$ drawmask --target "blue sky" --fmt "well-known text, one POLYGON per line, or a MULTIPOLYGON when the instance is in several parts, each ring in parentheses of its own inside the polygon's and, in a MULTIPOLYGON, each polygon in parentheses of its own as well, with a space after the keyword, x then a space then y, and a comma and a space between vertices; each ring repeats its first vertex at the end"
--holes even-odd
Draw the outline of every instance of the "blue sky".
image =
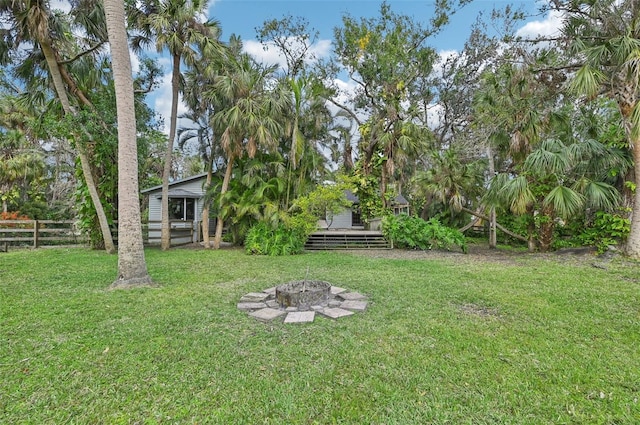
MULTIPOLYGON (((261 26, 266 19, 278 19, 288 14, 305 17, 313 27, 320 31, 321 38, 331 39, 333 35, 333 28, 341 25, 343 15, 348 14, 354 17, 369 17, 378 15, 381 0, 291 0, 287 1, 273 0, 216 0, 210 4, 209 11, 210 17, 219 21, 223 30, 223 38, 227 39, 232 32, 238 34, 245 40, 255 39, 255 28, 261 26)), ((536 2, 532 0, 509 1, 503 0, 475 0, 452 16, 450 24, 433 41, 433 46, 440 50, 459 50, 469 34, 470 27, 481 12, 489 15, 493 8, 502 8, 509 4, 523 7, 532 14, 536 12, 536 2)), ((432 15, 434 7, 434 1, 408 0, 389 0, 388 3, 394 12, 411 16, 417 21, 426 23, 432 15)))
MULTIPOLYGON (((220 22, 222 29, 222 39, 227 41, 231 34, 240 35, 244 42, 245 50, 264 62, 273 63, 279 61, 274 51, 265 51, 256 40, 256 28, 261 26, 265 20, 281 18, 288 15, 305 17, 311 26, 320 32, 320 40, 315 47, 316 55, 320 57, 330 54, 334 27, 341 26, 343 14, 348 14, 355 18, 378 16, 381 0, 262 0, 213 0, 209 6, 209 17, 220 22)), ((467 5, 450 18, 450 24, 435 37, 428 41, 443 57, 461 50, 470 32, 472 25, 481 13, 488 18, 494 8, 501 9, 508 5, 524 8, 530 17, 520 30, 522 36, 553 33, 558 28, 559 20, 556 16, 540 16, 537 12, 537 0, 473 0, 471 4, 467 5)), ((408 0, 388 0, 388 4, 395 13, 411 16, 417 21, 426 24, 433 13, 434 1, 408 0)), ((148 98, 149 104, 165 118, 165 127, 168 127, 168 119, 170 108, 170 67, 168 61, 161 61, 166 73, 160 88, 148 98)), ((350 81, 338 81, 339 86, 348 89, 350 81)), ((182 105, 180 111, 185 112, 182 105)))

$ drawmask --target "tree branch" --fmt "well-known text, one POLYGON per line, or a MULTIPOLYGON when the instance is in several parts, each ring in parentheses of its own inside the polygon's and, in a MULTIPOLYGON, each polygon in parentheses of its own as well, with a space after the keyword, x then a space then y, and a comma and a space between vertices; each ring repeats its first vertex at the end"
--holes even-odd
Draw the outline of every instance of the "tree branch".
POLYGON ((69 64, 82 57, 86 55, 95 51, 104 45, 105 42, 101 42, 96 45, 85 51, 80 53, 72 58, 63 61, 59 61, 58 64, 60 65, 64 65, 69 64))
MULTIPOLYGON (((527 238, 510 231, 498 223, 496 221, 496 227, 502 231, 506 234, 514 238, 528 243, 529 241, 527 238)), ((476 216, 488 221, 492 221, 489 217, 477 211, 474 211, 464 207, 461 207, 462 211, 464 211, 468 213, 476 216)))
POLYGON ((342 110, 355 120, 358 125, 361 127, 362 123, 361 121, 353 111, 347 107, 339 103, 332 98, 327 98, 328 101, 336 106, 342 110))

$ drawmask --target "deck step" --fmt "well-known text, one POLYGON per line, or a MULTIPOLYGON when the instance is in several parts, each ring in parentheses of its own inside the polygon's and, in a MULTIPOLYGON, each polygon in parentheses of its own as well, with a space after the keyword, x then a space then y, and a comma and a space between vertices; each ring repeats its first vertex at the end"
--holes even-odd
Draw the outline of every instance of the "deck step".
POLYGON ((390 245, 380 232, 364 231, 360 232, 356 231, 322 231, 311 234, 305 245, 305 250, 334 250, 357 249, 389 249, 390 245))

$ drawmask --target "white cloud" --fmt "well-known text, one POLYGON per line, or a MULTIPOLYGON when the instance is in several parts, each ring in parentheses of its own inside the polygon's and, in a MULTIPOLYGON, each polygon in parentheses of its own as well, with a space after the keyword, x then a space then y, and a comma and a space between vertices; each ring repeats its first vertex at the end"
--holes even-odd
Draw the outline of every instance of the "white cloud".
POLYGON ((331 40, 326 39, 322 39, 315 44, 311 46, 311 53, 317 58, 322 58, 330 56, 332 43, 331 40))
POLYGON ((561 13, 556 11, 551 11, 545 18, 544 20, 533 21, 529 22, 517 31, 516 35, 526 39, 533 39, 539 37, 551 37, 558 34, 562 25, 563 18, 561 13))
POLYGON ((430 74, 435 77, 442 77, 446 65, 449 60, 453 60, 457 58, 461 53, 456 50, 443 50, 438 52, 438 60, 434 64, 433 68, 430 74))
POLYGON ((50 3, 50 8, 53 10, 58 10, 63 11, 63 12, 68 14, 71 10, 71 4, 69 1, 63 0, 52 0, 50 3))
POLYGON ((129 49, 129 53, 130 57, 132 72, 135 74, 139 72, 140 70, 140 60, 138 56, 133 50, 129 49))
POLYGON ((342 80, 336 77, 333 82, 338 89, 338 94, 336 97, 336 102, 343 104, 347 103, 354 93, 356 89, 357 85, 353 80, 342 80))
POLYGON ((454 58, 460 54, 457 50, 442 50, 438 52, 438 56, 439 56, 441 61, 445 62, 450 58, 454 58))
POLYGON ((243 51, 247 53, 260 62, 266 65, 272 65, 276 64, 282 68, 286 68, 286 62, 284 57, 279 54, 279 51, 272 46, 268 46, 264 47, 260 42, 253 40, 243 41, 243 51))
MULTIPOLYGON (((287 69, 286 59, 272 42, 266 43, 266 46, 255 40, 243 41, 243 51, 249 54, 257 60, 257 61, 267 65, 277 65, 283 69, 287 69)), ((326 39, 322 39, 310 46, 309 53, 311 59, 307 59, 307 63, 312 63, 321 58, 328 57, 331 52, 331 41, 326 39)))
MULTIPOLYGON (((163 130, 165 134, 169 135, 172 100, 171 73, 169 73, 164 75, 158 88, 154 93, 154 100, 153 109, 164 119, 164 126, 163 130)), ((182 102, 182 98, 180 95, 178 106, 178 116, 186 112, 187 112, 187 106, 182 102)), ((178 127, 180 127, 180 120, 178 120, 178 127)))
POLYGON ((443 106, 439 103, 431 103, 427 109, 427 125, 430 129, 434 130, 438 128, 443 120, 445 111, 443 106))

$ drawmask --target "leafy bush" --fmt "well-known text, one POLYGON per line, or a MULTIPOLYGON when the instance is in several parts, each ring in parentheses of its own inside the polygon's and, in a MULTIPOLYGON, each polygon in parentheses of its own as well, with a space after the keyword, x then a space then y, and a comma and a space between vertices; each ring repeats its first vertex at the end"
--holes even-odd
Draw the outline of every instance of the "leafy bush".
MULTIPOLYGON (((16 228, 22 229, 27 228, 33 228, 33 223, 29 217, 19 212, 0 212, 0 220, 15 221, 24 221, 29 223, 22 224, 20 223, 3 224, 2 227, 11 229, 16 228)), ((13 235, 16 236, 21 236, 19 235, 13 235)))
POLYGON ((468 252, 464 235, 456 229, 449 228, 442 225, 438 220, 433 218, 428 221, 425 221, 417 217, 411 217, 405 214, 402 214, 397 216, 391 215, 384 217, 382 225, 382 230, 385 237, 393 241, 396 246, 406 248, 428 250, 435 248, 450 250, 452 246, 458 246, 464 253, 468 252))
POLYGON ((17 220, 32 220, 26 215, 22 214, 19 212, 0 212, 0 220, 10 220, 12 221, 17 220))
POLYGON ((275 228, 264 222, 260 222, 252 227, 247 234, 245 241, 245 250, 249 254, 277 256, 297 254, 302 252, 308 235, 302 228, 295 226, 290 226, 284 223, 280 223, 275 228))
POLYGON ((331 221, 334 215, 339 213, 353 204, 349 200, 348 202, 345 191, 350 187, 345 183, 339 183, 337 184, 319 186, 308 194, 297 198, 289 211, 293 213, 290 219, 296 222, 295 226, 299 226, 306 227, 309 234, 313 232, 317 226, 317 220, 326 218, 331 221))
POLYGON ((299 197, 294 203, 288 213, 282 212, 278 215, 276 222, 263 220, 250 228, 245 239, 245 249, 248 254, 267 255, 276 256, 297 254, 302 252, 309 235, 317 229, 317 222, 319 217, 324 217, 328 214, 335 214, 351 204, 346 198, 344 191, 344 185, 336 185, 318 188, 307 195, 299 197))
POLYGON ((605 252, 610 245, 616 245, 625 241, 630 231, 630 220, 620 214, 614 213, 609 213, 600 211, 595 214, 595 218, 592 225, 584 229, 585 230, 576 237, 582 245, 595 246, 600 254, 605 252))

